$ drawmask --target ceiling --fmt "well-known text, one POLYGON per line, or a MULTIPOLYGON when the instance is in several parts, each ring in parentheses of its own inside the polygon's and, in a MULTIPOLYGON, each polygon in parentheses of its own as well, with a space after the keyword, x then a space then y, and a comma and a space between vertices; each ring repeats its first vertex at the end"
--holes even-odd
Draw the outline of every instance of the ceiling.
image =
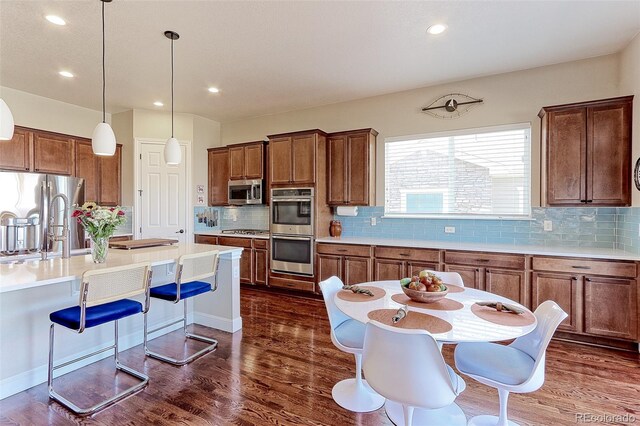
MULTIPOLYGON (((153 101, 164 101, 164 111, 170 108, 170 41, 162 35, 165 30, 176 30, 181 36, 175 43, 175 111, 191 113, 223 122, 385 94, 447 82, 558 63, 618 52, 640 31, 640 1, 531 1, 527 2, 459 1, 288 1, 186 1, 116 0, 106 5, 107 43, 107 110, 113 113, 134 108, 154 109, 153 101), (446 22, 449 30, 438 36, 429 36, 424 32, 431 23, 446 22), (219 87, 221 93, 211 94, 206 89, 211 86, 219 87)), ((96 0, 72 1, 0 0, 0 85, 94 109, 101 109, 101 83, 100 2, 96 0), (50 13, 65 18, 67 26, 52 25, 43 18, 50 13), (57 74, 62 69, 73 72, 77 77, 67 80, 57 74)))

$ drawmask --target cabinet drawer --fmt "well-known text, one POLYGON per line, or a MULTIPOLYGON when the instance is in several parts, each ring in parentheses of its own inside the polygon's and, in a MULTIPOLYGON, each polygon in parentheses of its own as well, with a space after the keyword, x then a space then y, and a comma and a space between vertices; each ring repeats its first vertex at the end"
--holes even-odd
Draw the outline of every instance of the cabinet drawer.
POLYGON ((454 251, 447 251, 445 254, 445 263, 450 264, 456 264, 493 267, 524 270, 525 268, 525 259, 524 255, 507 254, 497 253, 468 252, 454 251))
POLYGON ((269 240, 261 239, 253 239, 253 244, 254 248, 259 249, 268 249, 269 244, 269 240))
POLYGON ((195 243, 204 244, 218 245, 218 237, 216 236, 202 235, 195 235, 195 243))
POLYGON ((314 292, 314 282, 303 281, 295 280, 291 280, 278 277, 269 277, 269 286, 294 290, 310 292, 314 292))
POLYGON ((223 237, 218 238, 220 245, 229 246, 249 248, 253 247, 252 246, 252 240, 248 238, 223 237))
POLYGON ((404 260, 415 260, 439 263, 439 250, 393 247, 375 247, 375 258, 380 258, 404 260))
POLYGON ((336 255, 343 256, 347 255, 350 256, 354 256, 371 257, 371 247, 367 246, 344 244, 332 244, 318 243, 317 246, 317 253, 322 254, 336 255))
POLYGON ((588 274, 635 278, 637 273, 636 264, 633 262, 609 261, 604 260, 561 258, 543 257, 534 257, 532 261, 532 269, 542 271, 566 272, 578 274, 588 274))

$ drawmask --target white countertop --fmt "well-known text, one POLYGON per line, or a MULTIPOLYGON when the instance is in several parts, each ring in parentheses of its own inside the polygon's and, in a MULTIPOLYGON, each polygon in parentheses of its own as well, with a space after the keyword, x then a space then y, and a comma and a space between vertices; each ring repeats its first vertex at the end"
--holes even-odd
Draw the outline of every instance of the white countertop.
POLYGON ((229 237, 244 238, 248 238, 263 239, 267 240, 271 237, 269 235, 247 234, 234 234, 224 233, 221 231, 199 231, 194 233, 194 235, 220 236, 229 237))
POLYGON ((553 247, 529 245, 518 245, 456 242, 436 241, 428 241, 363 237, 325 237, 315 240, 319 243, 329 243, 363 245, 382 246, 391 246, 421 248, 452 250, 477 251, 501 253, 508 253, 551 256, 596 258, 603 259, 626 260, 636 261, 640 260, 640 255, 635 254, 616 249, 593 248, 583 247, 553 247))
POLYGON ((71 281, 81 278, 82 274, 87 270, 138 263, 148 263, 154 266, 175 262, 181 255, 219 250, 220 254, 224 254, 242 250, 242 248, 225 246, 190 243, 148 248, 129 250, 110 249, 105 264, 94 264, 90 254, 74 256, 68 259, 55 258, 42 261, 38 259, 30 260, 16 264, 0 264, 0 293, 18 290, 45 285, 71 281))

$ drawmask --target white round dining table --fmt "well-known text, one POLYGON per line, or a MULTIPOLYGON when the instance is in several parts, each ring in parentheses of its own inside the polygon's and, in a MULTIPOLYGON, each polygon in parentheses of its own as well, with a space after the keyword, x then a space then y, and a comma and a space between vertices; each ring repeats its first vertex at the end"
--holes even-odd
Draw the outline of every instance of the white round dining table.
MULTIPOLYGON (((459 302, 464 306, 460 309, 454 310, 443 310, 429 309, 429 304, 420 304, 419 308, 409 304, 408 310, 433 315, 446 321, 452 325, 450 331, 439 333, 431 333, 439 343, 486 342, 510 340, 527 334, 534 330, 537 322, 534 316, 534 322, 523 326, 501 325, 483 319, 472 312, 471 308, 474 303, 486 301, 507 303, 529 312, 527 308, 517 302, 501 296, 481 290, 465 287, 463 292, 449 292, 446 297, 459 302)), ((369 320, 368 314, 372 311, 380 309, 398 309, 404 305, 392 300, 393 294, 403 294, 399 281, 375 281, 358 284, 358 286, 371 286, 385 289, 385 294, 382 298, 370 301, 345 301, 336 294, 334 299, 337 306, 344 314, 358 321, 366 324, 369 320)))

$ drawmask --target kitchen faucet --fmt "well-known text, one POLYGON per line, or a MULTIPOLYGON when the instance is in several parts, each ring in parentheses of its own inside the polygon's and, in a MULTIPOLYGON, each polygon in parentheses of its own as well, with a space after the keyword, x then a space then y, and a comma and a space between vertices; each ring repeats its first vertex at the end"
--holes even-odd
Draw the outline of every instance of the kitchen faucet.
POLYGON ((66 195, 59 193, 52 197, 49 208, 50 215, 49 220, 49 241, 53 242, 62 241, 62 258, 65 259, 70 258, 69 224, 69 201, 66 195), (55 225, 53 212, 54 204, 57 198, 61 198, 63 201, 63 206, 64 216, 62 225, 55 225), (62 229, 61 235, 56 235, 54 231, 55 227, 61 227, 62 229))

